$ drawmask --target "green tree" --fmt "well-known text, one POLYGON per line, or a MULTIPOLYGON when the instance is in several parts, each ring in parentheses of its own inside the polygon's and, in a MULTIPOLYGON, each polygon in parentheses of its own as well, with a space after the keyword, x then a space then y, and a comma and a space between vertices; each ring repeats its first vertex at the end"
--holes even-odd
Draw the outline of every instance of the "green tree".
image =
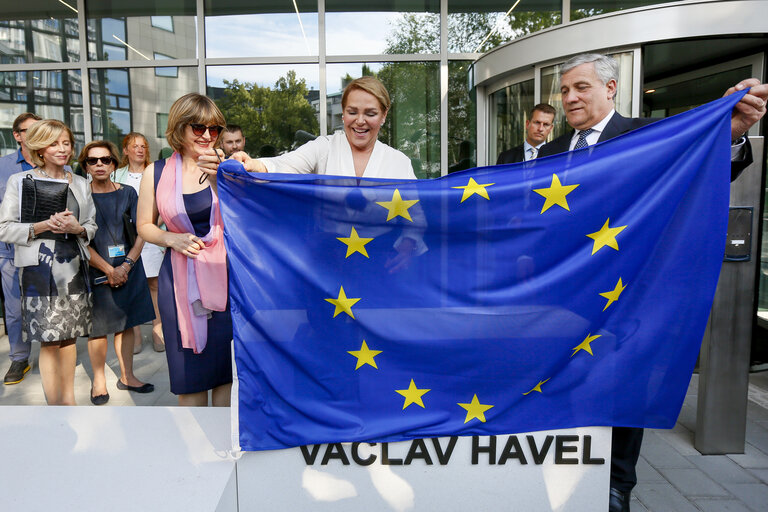
POLYGON ((258 155, 262 147, 266 145, 274 146, 279 153, 289 150, 294 146, 296 131, 301 130, 314 134, 319 133, 319 125, 314 108, 307 98, 309 92, 305 79, 297 79, 295 71, 291 70, 285 76, 278 79, 273 88, 260 86, 255 83, 225 80, 225 94, 217 103, 228 123, 240 125, 246 138, 246 152, 252 155, 258 155))

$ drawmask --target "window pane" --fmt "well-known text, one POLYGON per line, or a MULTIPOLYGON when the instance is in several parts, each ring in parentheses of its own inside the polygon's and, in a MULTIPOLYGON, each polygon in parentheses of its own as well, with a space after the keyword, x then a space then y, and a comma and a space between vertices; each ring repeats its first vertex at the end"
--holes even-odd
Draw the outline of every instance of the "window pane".
POLYGON ((77 17, 74 0, 39 0, 36 5, 39 9, 41 19, 9 19, 15 16, 7 14, 7 9, 0 9, 0 63, 9 64, 44 62, 71 62, 79 60, 77 17))
POLYGON ((490 95, 490 131, 489 164, 495 164, 500 153, 522 144, 525 137, 525 123, 526 117, 534 105, 534 80, 530 79, 519 83, 513 84, 497 91, 490 95))
POLYGON ((93 128, 93 138, 110 140, 120 147, 123 136, 132 130, 144 134, 150 145, 150 157, 156 158, 161 148, 168 146, 163 132, 157 132, 157 113, 166 114, 174 101, 184 94, 198 90, 196 68, 179 67, 178 78, 156 77, 154 68, 112 69, 90 69, 91 91, 91 116, 93 128))
POLYGON ((391 62, 390 63, 344 64, 332 64, 327 66, 328 88, 328 110, 330 114, 333 108, 334 124, 329 123, 329 132, 335 129, 342 129, 340 118, 341 109, 340 98, 344 85, 353 79, 365 75, 373 75, 380 79, 388 89, 392 104, 385 123, 379 133, 379 140, 407 155, 411 160, 414 171, 418 178, 430 178, 440 176, 440 109, 439 62, 391 62))
POLYGON ((75 136, 78 151, 84 139, 81 74, 79 70, 60 71, 0 72, 0 156, 15 151, 17 147, 12 135, 12 125, 15 118, 23 112, 34 112, 42 117, 61 120, 71 128, 75 136))
POLYGON ((339 0, 327 0, 326 5, 326 46, 328 55, 342 55, 435 53, 439 53, 439 2, 427 0, 385 0, 354 4, 354 12, 350 2, 339 0))
POLYGON ((470 52, 469 53, 485 52, 514 39, 557 24, 561 23, 561 0, 530 0, 517 3, 513 0, 487 0, 478 5, 476 1, 462 0, 449 0, 448 9, 448 51, 452 53, 470 52))
POLYGON ((152 60, 154 52, 161 53, 172 58, 193 58, 197 57, 196 20, 196 0, 167 0, 142 9, 144 16, 134 16, 138 9, 129 2, 106 2, 91 0, 86 3, 87 24, 88 58, 92 60, 152 60))
POLYGON ((470 86, 471 61, 452 61, 447 64, 449 69, 448 96, 448 172, 456 172, 476 166, 476 90, 470 86))
POLYGON ((572 21, 611 12, 649 5, 668 3, 677 0, 571 0, 571 19, 572 21))
POLYGON ((207 57, 216 58, 272 56, 295 56, 318 55, 318 21, 316 0, 306 0, 271 2, 245 2, 241 0, 205 0, 206 51, 207 57))
POLYGON ((273 156, 295 148, 319 135, 319 67, 315 65, 260 65, 256 66, 212 66, 207 68, 207 95, 216 101, 228 124, 235 124, 241 127, 246 140, 245 151, 252 156, 273 156))

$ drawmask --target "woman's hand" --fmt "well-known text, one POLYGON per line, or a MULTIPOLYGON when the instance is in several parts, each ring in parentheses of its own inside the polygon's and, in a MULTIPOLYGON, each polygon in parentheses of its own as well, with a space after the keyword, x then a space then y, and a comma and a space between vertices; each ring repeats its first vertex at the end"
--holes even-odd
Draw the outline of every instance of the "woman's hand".
POLYGON ((385 263, 385 268, 392 274, 408 268, 411 260, 415 254, 416 242, 410 238, 403 238, 396 249, 397 253, 394 257, 389 257, 385 263))
POLYGON ((111 287, 119 287, 123 285, 127 280, 128 274, 127 270, 121 265, 116 267, 110 267, 105 274, 107 278, 108 282, 111 287))
POLYGON ((233 154, 231 158, 238 161, 242 163, 246 171, 250 172, 267 173, 268 171, 264 164, 260 160, 253 158, 253 159, 248 156, 246 152, 241 151, 233 154))
POLYGON ((214 178, 215 176, 219 165, 224 158, 224 152, 220 149, 207 149, 202 155, 198 156, 197 164, 201 171, 214 178))
POLYGON ((51 227, 51 231, 55 233, 69 233, 78 235, 83 232, 83 228, 80 224, 77 219, 71 211, 67 210, 52 215, 48 222, 51 227))
POLYGON ((192 258, 196 258, 200 251, 204 249, 204 243, 200 238, 193 234, 189 233, 178 233, 166 232, 165 237, 165 246, 179 252, 185 256, 192 258))

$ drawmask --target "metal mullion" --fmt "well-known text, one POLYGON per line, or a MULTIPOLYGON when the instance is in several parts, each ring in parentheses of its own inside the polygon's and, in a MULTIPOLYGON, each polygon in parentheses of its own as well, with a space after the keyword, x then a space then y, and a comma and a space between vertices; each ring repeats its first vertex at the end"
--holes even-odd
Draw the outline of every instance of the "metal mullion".
POLYGON ((78 22, 80 57, 78 64, 78 68, 81 73, 81 86, 82 98, 83 120, 83 129, 85 140, 88 141, 93 140, 93 134, 91 114, 90 91, 90 79, 88 61, 87 36, 87 23, 85 9, 85 0, 77 0, 78 22))
POLYGON ((156 60, 143 60, 99 61, 90 61, 87 67, 94 68, 143 68, 166 67, 190 67, 198 65, 198 59, 164 59, 156 60))
POLYGON ((447 174, 448 166, 448 83, 449 77, 447 51, 448 37, 448 0, 440 0, 440 108, 440 168, 442 177, 447 174))
POLYGON ((344 63, 387 62, 421 62, 425 61, 438 62, 442 59, 440 54, 370 54, 366 55, 348 55, 326 56, 326 63, 344 63))
POLYGON ((58 71, 66 69, 79 69, 84 65, 79 62, 32 62, 27 64, 0 64, 0 72, 7 72, 12 73, 18 71, 58 71))
POLYGON ((265 57, 226 58, 206 58, 206 65, 248 65, 271 64, 317 64, 321 60, 316 56, 292 56, 288 57, 276 56, 269 56, 265 57))
POLYGON ((205 95, 207 90, 206 83, 206 67, 205 48, 206 44, 205 37, 205 27, 204 4, 204 0, 196 0, 196 13, 197 17, 196 21, 197 27, 197 50, 198 82, 198 92, 203 95, 205 95))
POLYGON ((318 52, 319 74, 319 115, 320 135, 328 135, 327 116, 327 79, 326 56, 325 19, 325 0, 318 0, 318 52))

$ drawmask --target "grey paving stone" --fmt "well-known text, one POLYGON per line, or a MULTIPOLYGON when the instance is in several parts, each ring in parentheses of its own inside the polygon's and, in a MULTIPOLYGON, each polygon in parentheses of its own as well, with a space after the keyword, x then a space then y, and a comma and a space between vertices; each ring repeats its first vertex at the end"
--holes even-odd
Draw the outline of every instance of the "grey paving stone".
POLYGON ((645 458, 641 456, 636 467, 638 482, 643 483, 655 483, 666 482, 664 476, 651 466, 645 458))
POLYGON ((654 483, 652 484, 638 484, 635 488, 633 492, 640 502, 648 511, 655 512, 698 512, 698 509, 692 504, 669 483, 654 483))
POLYGON ((768 507, 768 485, 760 483, 758 484, 724 484, 727 489, 738 499, 749 507, 749 509, 755 512, 765 512, 768 507))
POLYGON ((633 495, 631 500, 630 503, 630 512, 649 512, 649 509, 647 508, 633 495))
POLYGON ((658 470, 680 493, 687 497, 729 497, 728 491, 719 485, 699 469, 675 468, 667 468, 658 470))
POLYGON ((677 421, 691 431, 695 431, 696 425, 696 404, 692 405, 684 405, 681 410, 680 414, 677 421))
POLYGON ((759 481, 749 472, 741 467, 726 455, 699 455, 687 457, 693 464, 715 481, 719 483, 755 483, 759 481))
POLYGON ((648 462, 653 467, 657 469, 662 468, 691 468, 695 466, 663 439, 653 430, 646 430, 641 450, 641 454, 648 462))
POLYGON ((654 432, 665 441, 676 449, 681 455, 688 456, 702 455, 694 447, 694 434, 685 427, 682 431, 660 430, 655 430, 654 432))
POLYGON ((749 508, 739 501, 708 498, 701 498, 693 500, 693 501, 700 510, 704 512, 751 512, 749 508))
POLYGON ((745 446, 745 454, 732 454, 727 456, 742 467, 758 469, 768 468, 768 454, 760 450, 752 445, 748 443, 745 446))
POLYGON ((747 442, 764 452, 768 454, 768 431, 765 427, 754 421, 748 418, 746 426, 746 438, 747 442))
POLYGON ((768 469, 749 469, 751 470, 747 470, 758 479, 765 483, 768 483, 768 469))

